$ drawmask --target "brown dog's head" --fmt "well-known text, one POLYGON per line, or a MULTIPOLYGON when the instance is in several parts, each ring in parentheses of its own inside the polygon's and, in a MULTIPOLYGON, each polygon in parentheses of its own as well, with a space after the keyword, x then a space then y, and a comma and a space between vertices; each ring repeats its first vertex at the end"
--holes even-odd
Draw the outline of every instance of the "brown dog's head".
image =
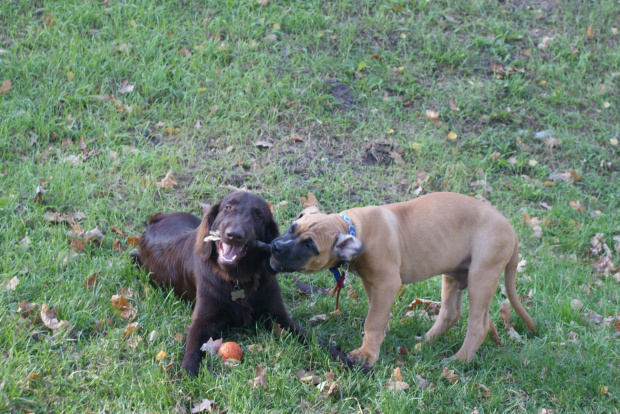
POLYGON ((203 259, 208 260, 216 251, 218 264, 224 267, 235 267, 248 253, 252 253, 254 261, 256 255, 268 256, 268 253, 262 252, 247 245, 256 240, 269 244, 279 233, 277 224, 273 219, 271 211, 266 201, 260 197, 251 193, 243 191, 236 191, 211 207, 204 216, 196 240, 198 252, 203 259), (203 241, 210 231, 218 231, 221 239, 217 241, 203 241))
POLYGON ((305 273, 314 273, 337 265, 342 262, 349 262, 359 255, 364 251, 364 245, 359 239, 342 231, 344 220, 337 215, 324 215, 315 207, 309 207, 301 212, 297 218, 283 235, 272 242, 271 251, 271 267, 277 271, 297 271, 305 273))

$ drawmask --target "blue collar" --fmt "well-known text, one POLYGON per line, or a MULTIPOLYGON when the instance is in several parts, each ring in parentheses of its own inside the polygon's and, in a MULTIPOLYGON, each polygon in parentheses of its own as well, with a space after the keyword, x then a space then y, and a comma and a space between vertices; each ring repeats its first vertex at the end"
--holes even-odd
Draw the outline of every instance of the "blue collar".
MULTIPOLYGON (((343 262, 333 267, 329 268, 329 270, 333 275, 337 283, 339 283, 341 276, 344 276, 344 272, 348 269, 348 262, 343 262), (340 268, 343 268, 343 273, 340 272, 340 268)), ((349 234, 354 237, 356 236, 355 228, 351 218, 344 214, 343 212, 338 215, 344 220, 347 225, 349 234)), ((344 279, 341 283, 341 286, 344 282, 344 279)))

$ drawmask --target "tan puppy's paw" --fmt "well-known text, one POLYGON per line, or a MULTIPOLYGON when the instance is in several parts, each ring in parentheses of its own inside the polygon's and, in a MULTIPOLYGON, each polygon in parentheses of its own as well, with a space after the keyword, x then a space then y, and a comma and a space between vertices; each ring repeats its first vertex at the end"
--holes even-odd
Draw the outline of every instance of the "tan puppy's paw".
POLYGON ((378 353, 373 353, 361 348, 357 349, 348 353, 348 357, 355 362, 359 364, 363 364, 370 367, 376 363, 379 357, 378 353))

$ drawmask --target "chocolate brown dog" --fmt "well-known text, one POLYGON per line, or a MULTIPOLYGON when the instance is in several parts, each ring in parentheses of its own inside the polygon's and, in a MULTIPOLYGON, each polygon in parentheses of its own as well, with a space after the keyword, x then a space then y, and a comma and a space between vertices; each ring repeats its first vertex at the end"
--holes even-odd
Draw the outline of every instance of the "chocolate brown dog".
MULTIPOLYGON (((210 208, 202 220, 189 213, 157 214, 150 218, 149 223, 140 241, 139 253, 133 258, 150 273, 150 281, 159 286, 171 286, 176 294, 186 300, 195 302, 181 368, 192 374, 197 374, 204 354, 199 348, 210 338, 219 338, 223 329, 229 326, 246 326, 262 317, 270 317, 282 327, 308 340, 307 332, 291 319, 286 309, 274 271, 269 265, 269 252, 255 247, 257 240, 268 244, 279 235, 278 227, 266 202, 259 196, 246 192, 239 191, 231 194, 210 208), (221 241, 208 237, 212 231, 219 231, 221 241)), ((328 348, 331 355, 352 366, 346 356, 319 339, 321 345, 328 348)))
POLYGON ((534 331, 534 323, 521 304, 515 290, 515 278, 519 251, 517 235, 507 219, 494 208, 468 196, 452 193, 432 193, 407 202, 378 206, 360 207, 329 215, 321 214, 316 207, 310 207, 301 212, 284 235, 273 241, 271 264, 274 269, 312 273, 348 263, 349 269, 360 277, 369 301, 369 310, 364 326, 365 333, 362 346, 348 355, 355 360, 371 366, 378 360, 380 348, 388 328, 389 314, 402 284, 421 281, 442 273, 441 309, 432 329, 425 335, 425 342, 442 335, 460 319, 463 290, 469 286, 469 312, 467 333, 462 348, 451 358, 470 361, 485 338, 489 327, 489 308, 503 271, 508 299, 529 330, 534 331))

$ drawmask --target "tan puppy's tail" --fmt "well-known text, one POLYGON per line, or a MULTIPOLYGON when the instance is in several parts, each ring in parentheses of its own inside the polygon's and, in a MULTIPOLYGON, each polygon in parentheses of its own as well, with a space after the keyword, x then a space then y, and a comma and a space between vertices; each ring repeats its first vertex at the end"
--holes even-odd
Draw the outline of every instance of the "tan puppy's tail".
POLYGON ((520 301, 516 290, 515 283, 517 267, 519 259, 519 248, 518 239, 515 233, 515 246, 513 254, 505 269, 504 278, 506 293, 510 303, 516 312, 524 322, 531 332, 535 332, 535 326, 532 319, 522 305, 520 301))

